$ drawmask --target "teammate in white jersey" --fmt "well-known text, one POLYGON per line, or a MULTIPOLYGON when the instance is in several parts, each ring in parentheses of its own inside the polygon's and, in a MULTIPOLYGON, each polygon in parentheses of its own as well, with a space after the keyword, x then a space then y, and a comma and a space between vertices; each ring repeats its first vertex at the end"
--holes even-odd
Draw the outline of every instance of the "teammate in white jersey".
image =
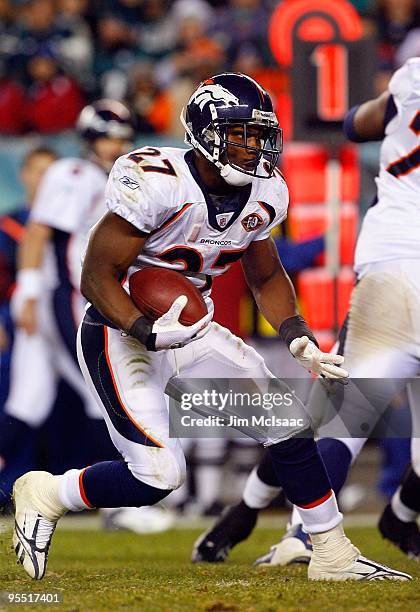
MULTIPOLYGON (((241 256, 244 272, 261 311, 281 335, 300 364, 315 373, 338 380, 347 377, 340 356, 321 353, 306 322, 297 313, 294 290, 280 262, 269 231, 287 215, 287 187, 276 169, 281 133, 269 96, 252 78, 227 72, 204 81, 191 96, 183 122, 192 150, 145 147, 117 160, 108 182, 107 195, 108 212, 93 231, 82 272, 82 292, 92 303, 79 330, 77 354, 87 383, 102 409, 112 440, 125 460, 100 463, 56 477, 44 472, 30 472, 16 481, 14 491, 16 506, 14 540, 16 554, 30 576, 39 579, 44 575, 49 545, 58 519, 69 509, 74 511, 103 506, 143 506, 159 501, 184 481, 185 463, 179 440, 168 436, 168 414, 164 394, 167 384, 182 378, 222 378, 259 380, 263 388, 274 378, 256 351, 211 320, 213 310, 210 294, 211 278, 226 271, 231 263, 241 256), (187 298, 179 296, 166 314, 154 322, 142 315, 120 283, 122 278, 148 264, 183 270, 202 290, 210 312, 197 323, 185 328, 178 320, 187 298)), ((252 432, 268 449, 277 474, 289 498, 295 502, 315 550, 307 573, 312 580, 381 579, 408 580, 409 576, 365 559, 344 535, 341 516, 324 467, 310 433, 303 405, 297 399, 293 404, 294 414, 300 416, 294 429, 279 429, 264 437, 252 432)))
MULTIPOLYGON (((353 292, 348 320, 340 336, 340 348, 351 377, 365 379, 365 397, 353 398, 349 384, 344 395, 332 394, 331 401, 339 410, 339 417, 320 424, 318 446, 330 477, 334 491, 338 494, 345 481, 349 469, 392 398, 406 384, 404 379, 416 377, 419 372, 420 346, 420 111, 420 58, 412 58, 394 74, 384 94, 349 111, 344 126, 347 137, 356 142, 383 138, 380 156, 380 170, 377 178, 378 196, 365 216, 357 244, 355 263, 358 282, 353 292)), ((223 561, 232 547, 249 536, 255 524, 259 510, 268 506, 280 490, 270 459, 266 457, 250 476, 241 502, 228 510, 209 532, 199 539, 193 555, 194 561, 223 561)), ((416 520, 420 512, 420 389, 417 381, 411 381, 409 391, 412 414, 412 466, 380 519, 379 528, 383 536, 393 542, 412 559, 420 560, 420 533, 416 520)), ((267 565, 284 565, 291 562, 309 562, 312 552, 311 542, 302 530, 300 516, 294 511, 291 527, 282 541, 257 562, 267 565)), ((316 414, 324 411, 329 400, 322 393, 312 397, 309 410, 316 414)))

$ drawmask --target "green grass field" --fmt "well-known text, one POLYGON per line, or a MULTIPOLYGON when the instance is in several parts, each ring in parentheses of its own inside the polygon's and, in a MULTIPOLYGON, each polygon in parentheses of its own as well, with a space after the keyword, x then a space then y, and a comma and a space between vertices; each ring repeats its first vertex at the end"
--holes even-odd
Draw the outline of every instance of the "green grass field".
MULTIPOLYGON (((356 528, 347 530, 350 536, 366 555, 412 574, 415 579, 409 583, 309 583, 306 578, 306 569, 301 566, 271 569, 251 568, 252 561, 267 550, 279 535, 271 529, 257 529, 248 541, 236 548, 228 562, 220 565, 192 565, 189 561, 191 546, 199 532, 195 530, 179 530, 156 535, 140 536, 125 532, 72 531, 60 530, 55 534, 46 577, 40 582, 32 582, 17 564, 10 544, 10 533, 1 533, 0 580, 0 591, 27 592, 58 592, 63 594, 63 604, 47 608, 70 611, 87 610, 195 611, 200 610, 211 612, 242 611, 246 612, 296 610, 331 611, 351 609, 356 611, 385 610, 392 612, 399 610, 420 610, 420 565, 408 560, 397 550, 383 542, 374 528, 356 528)), ((20 610, 40 609, 40 605, 20 606, 20 610)))

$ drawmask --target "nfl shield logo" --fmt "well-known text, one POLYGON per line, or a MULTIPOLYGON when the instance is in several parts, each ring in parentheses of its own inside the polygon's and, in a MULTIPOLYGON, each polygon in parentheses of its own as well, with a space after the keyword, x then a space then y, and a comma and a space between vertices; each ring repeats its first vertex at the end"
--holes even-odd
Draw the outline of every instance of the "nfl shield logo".
POLYGON ((216 219, 219 226, 219 227, 223 229, 228 223, 234 213, 232 212, 228 213, 216 214, 216 219))

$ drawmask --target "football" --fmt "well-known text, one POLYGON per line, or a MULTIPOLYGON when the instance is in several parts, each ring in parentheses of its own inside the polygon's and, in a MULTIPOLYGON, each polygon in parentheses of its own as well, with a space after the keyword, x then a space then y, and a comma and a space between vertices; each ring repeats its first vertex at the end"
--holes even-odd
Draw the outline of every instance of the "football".
POLYGON ((207 314, 207 307, 199 290, 180 272, 161 267, 147 267, 132 274, 129 279, 129 289, 131 298, 144 315, 154 321, 168 311, 175 299, 181 295, 185 295, 189 299, 179 318, 180 323, 187 326, 192 325, 207 314))

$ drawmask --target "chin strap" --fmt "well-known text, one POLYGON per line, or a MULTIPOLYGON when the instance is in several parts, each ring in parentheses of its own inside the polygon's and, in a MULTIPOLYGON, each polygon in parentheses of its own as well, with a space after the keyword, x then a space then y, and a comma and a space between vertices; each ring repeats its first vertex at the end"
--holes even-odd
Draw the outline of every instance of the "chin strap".
POLYGON ((230 185, 239 187, 244 186, 252 182, 253 177, 237 170, 228 164, 222 165, 219 161, 218 166, 220 169, 220 174, 223 179, 230 185))

